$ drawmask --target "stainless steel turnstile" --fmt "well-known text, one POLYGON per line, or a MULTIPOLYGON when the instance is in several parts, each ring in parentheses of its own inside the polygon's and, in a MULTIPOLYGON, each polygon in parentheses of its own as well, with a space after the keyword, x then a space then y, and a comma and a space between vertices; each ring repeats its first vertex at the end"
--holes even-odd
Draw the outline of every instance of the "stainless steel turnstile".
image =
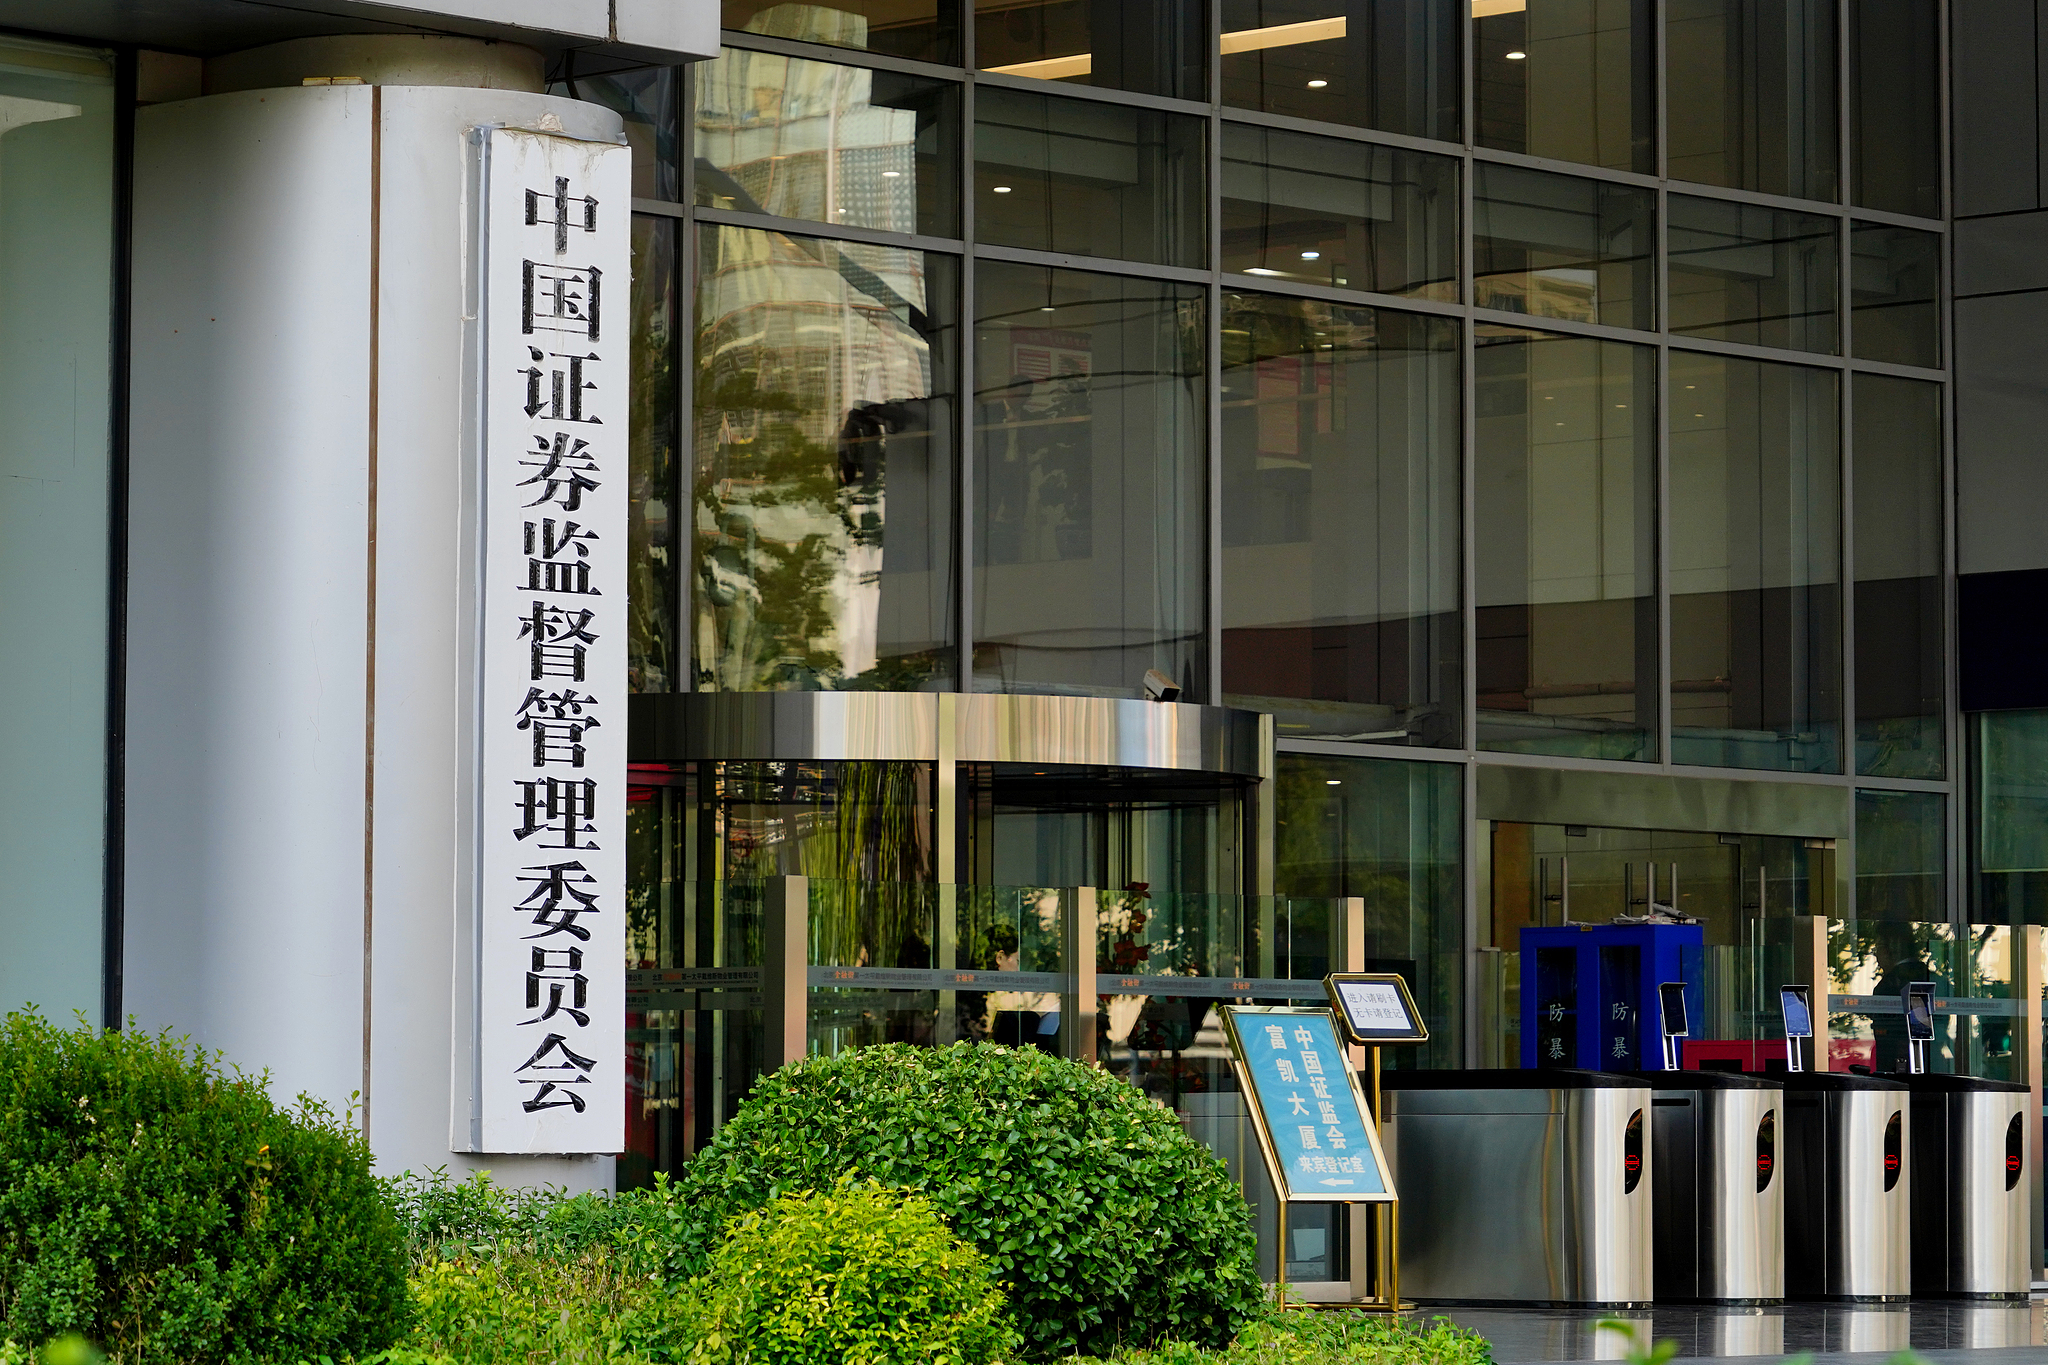
POLYGON ((1912 1292, 1917 1295, 2027 1300, 2031 1278, 2025 1117, 2029 1092, 2026 1085, 1957 1075, 1925 1074, 1904 1079, 1911 1090, 1912 1292))
POLYGON ((1650 1090, 1639 1078, 1575 1070, 1398 1071, 1383 1073, 1383 1138, 1401 1196, 1401 1280, 1403 1292, 1421 1301, 1618 1306, 1647 1305, 1653 1297, 1651 1187, 1650 1090))
POLYGON ((1804 1072, 1784 1075, 1783 1175, 1785 1180, 1786 1290, 1793 1297, 1882 1302, 1909 1295, 1910 1135, 1907 1112, 1910 1095, 1902 1081, 1854 1074, 1804 1072))
POLYGON ((1654 1156, 1655 1283, 1657 1300, 1756 1304, 1780 1301, 1784 1295, 1784 1181, 1778 1168, 1783 1087, 1776 1081, 1718 1072, 1664 1071, 1643 1074, 1653 1091, 1652 1149, 1654 1156))

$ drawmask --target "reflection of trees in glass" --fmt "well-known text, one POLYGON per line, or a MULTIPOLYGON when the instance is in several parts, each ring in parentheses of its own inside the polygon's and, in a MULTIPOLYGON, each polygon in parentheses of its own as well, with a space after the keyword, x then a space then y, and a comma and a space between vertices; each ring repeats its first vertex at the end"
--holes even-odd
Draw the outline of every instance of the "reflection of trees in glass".
POLYGON ((642 215, 634 218, 631 322, 633 383, 629 413, 628 610, 628 687, 634 692, 665 692, 675 687, 676 669, 672 501, 676 474, 674 288, 675 229, 671 220, 642 215))
MULTIPOLYGON (((922 254, 878 249, 858 259, 852 246, 725 228, 706 228, 694 362, 699 379, 694 477, 695 687, 706 690, 741 691, 917 687, 943 669, 944 649, 895 648, 883 611, 887 475, 892 453, 911 478, 931 441, 932 321, 912 299, 924 297, 922 254)), ((900 498, 890 568, 935 569, 919 563, 932 512, 900 498)))

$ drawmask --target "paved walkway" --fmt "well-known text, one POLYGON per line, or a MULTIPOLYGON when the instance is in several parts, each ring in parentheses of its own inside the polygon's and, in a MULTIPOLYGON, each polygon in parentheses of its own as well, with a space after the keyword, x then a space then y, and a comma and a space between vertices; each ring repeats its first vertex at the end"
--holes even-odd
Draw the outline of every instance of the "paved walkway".
POLYGON ((2029 1303, 1991 1304, 1938 1300, 1882 1305, 1789 1304, 1763 1308, 1661 1307, 1610 1314, 1595 1311, 1500 1308, 1422 1308, 1421 1317, 1445 1316, 1490 1338, 1496 1365, 1624 1359, 1630 1342, 1620 1333, 1595 1329, 1602 1317, 1619 1317, 1637 1324, 1636 1331, 1654 1341, 1676 1340, 1679 1365, 1746 1356, 1757 1362, 1812 1352, 1815 1365, 1880 1365, 1907 1348, 1943 1365, 2048 1365, 2048 1332, 2044 1332, 2044 1300, 2038 1296, 2029 1303))

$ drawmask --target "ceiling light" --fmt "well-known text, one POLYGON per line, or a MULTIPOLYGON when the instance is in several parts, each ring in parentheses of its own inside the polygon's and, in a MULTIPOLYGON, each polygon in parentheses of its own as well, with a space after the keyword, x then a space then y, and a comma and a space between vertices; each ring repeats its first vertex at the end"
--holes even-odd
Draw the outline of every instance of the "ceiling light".
POLYGON ((1300 44, 1346 38, 1347 22, 1344 16, 1328 18, 1222 33, 1219 46, 1222 55, 1300 44))
POLYGON ((1307 87, 1311 89, 1318 89, 1325 88, 1328 84, 1327 80, 1319 79, 1307 81, 1307 87))
POLYGON ((1044 312, 1051 312, 1055 311, 1055 306, 1050 304, 1040 307, 1039 311, 1044 312))
POLYGON ((1333 786, 1337 785, 1341 785, 1341 780, 1337 779, 1328 779, 1325 784, 1333 786))
POLYGON ((901 172, 897 171, 885 171, 881 173, 883 178, 900 178, 901 172))
POLYGON ((1012 192, 1012 187, 1006 186, 995 186, 992 193, 1001 194, 1007 194, 1012 192))
POLYGON ((1518 50, 1514 51, 1510 51, 1504 54, 1506 59, 1512 61, 1517 61, 1526 59, 1527 53, 1518 50))
MULTIPOLYGON (((1219 51, 1224 55, 1323 41, 1340 40, 1347 36, 1347 19, 1342 16, 1228 32, 1220 34, 1219 51)), ((986 68, 992 73, 1050 80, 1092 75, 1092 52, 1032 60, 986 68)), ((1479 6, 1509 4, 1521 11, 1527 0, 1474 0, 1476 14, 1479 6)))
POLYGON ((1319 259, 1320 253, 1317 251, 1311 250, 1300 253, 1302 260, 1314 260, 1319 259))
POLYGON ((1260 276, 1277 276, 1282 274, 1283 272, 1277 270, 1260 267, 1252 267, 1247 269, 1245 273, 1260 276))

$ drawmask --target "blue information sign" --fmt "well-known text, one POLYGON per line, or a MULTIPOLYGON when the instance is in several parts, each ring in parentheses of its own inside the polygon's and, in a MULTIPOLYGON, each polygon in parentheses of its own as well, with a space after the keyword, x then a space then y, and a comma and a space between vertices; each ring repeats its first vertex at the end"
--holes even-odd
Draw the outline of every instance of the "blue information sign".
POLYGON ((1327 1009, 1226 1006, 1221 1011, 1232 1048, 1234 1065, 1280 1197, 1291 1202, 1378 1202, 1395 1198, 1379 1142, 1333 1018, 1327 1009))

